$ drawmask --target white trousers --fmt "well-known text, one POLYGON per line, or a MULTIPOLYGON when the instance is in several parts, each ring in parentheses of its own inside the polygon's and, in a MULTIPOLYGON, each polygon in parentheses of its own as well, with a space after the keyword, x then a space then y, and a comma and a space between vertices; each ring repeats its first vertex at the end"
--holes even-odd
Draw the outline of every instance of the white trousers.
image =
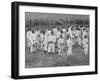
POLYGON ((49 50, 46 48, 48 47, 46 42, 44 45, 44 51, 45 51, 49 50))
POLYGON ((61 55, 63 53, 64 45, 59 45, 58 48, 59 48, 58 51, 59 55, 61 55))
POLYGON ((71 44, 68 48, 67 55, 72 55, 72 46, 71 44))
POLYGON ((78 44, 81 46, 81 38, 79 36, 77 39, 78 44))
POLYGON ((49 44, 48 47, 48 52, 50 52, 54 53, 55 51, 55 46, 52 42, 52 44, 49 44))
POLYGON ((84 48, 84 54, 87 55, 88 53, 88 44, 86 44, 84 48))
POLYGON ((28 41, 28 46, 30 50, 28 51, 32 52, 30 53, 35 52, 36 49, 33 45, 31 41, 28 41))

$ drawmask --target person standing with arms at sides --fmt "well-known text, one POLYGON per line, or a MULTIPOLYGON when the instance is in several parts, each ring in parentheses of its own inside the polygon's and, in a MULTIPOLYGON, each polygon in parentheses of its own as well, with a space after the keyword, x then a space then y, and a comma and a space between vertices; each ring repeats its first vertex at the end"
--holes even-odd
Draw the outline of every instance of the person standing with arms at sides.
POLYGON ((51 35, 49 36, 48 45, 48 51, 49 55, 50 53, 54 54, 55 52, 55 46, 56 38, 53 31, 51 31, 51 35))
POLYGON ((62 55, 62 54, 64 51, 63 52, 64 48, 64 41, 65 41, 62 35, 60 35, 60 38, 58 40, 58 55, 62 55))
POLYGON ((29 31, 27 33, 28 45, 30 49, 30 53, 35 52, 35 46, 37 42, 36 35, 33 30, 33 33, 32 30, 29 31))
POLYGON ((85 36, 82 41, 83 45, 84 54, 87 55, 88 53, 88 38, 89 37, 85 36))
POLYGON ((70 36, 68 34, 66 42, 67 44, 68 50, 67 51, 67 55, 72 55, 72 48, 73 42, 70 36))
POLYGON ((48 46, 49 36, 51 36, 51 30, 50 29, 46 29, 45 32, 43 44, 44 50, 45 55, 48 51, 48 46))

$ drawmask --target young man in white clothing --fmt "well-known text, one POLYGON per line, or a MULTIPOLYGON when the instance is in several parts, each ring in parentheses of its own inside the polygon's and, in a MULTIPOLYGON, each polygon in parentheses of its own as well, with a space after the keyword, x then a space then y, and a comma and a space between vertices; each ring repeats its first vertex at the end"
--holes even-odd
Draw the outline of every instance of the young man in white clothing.
POLYGON ((58 55, 62 55, 64 51, 63 52, 64 48, 65 41, 62 35, 60 35, 60 38, 58 40, 58 55))
POLYGON ((83 45, 84 54, 87 55, 88 55, 88 38, 89 37, 85 36, 82 41, 83 45))
POLYGON ((48 46, 48 53, 53 53, 54 55, 55 51, 55 46, 56 38, 53 31, 52 30, 50 37, 49 35, 48 46))
POLYGON ((72 50, 73 42, 70 36, 68 34, 66 42, 67 44, 68 50, 67 51, 67 55, 72 55, 72 50))
POLYGON ((35 46, 37 42, 36 34, 32 33, 31 29, 30 31, 27 32, 27 34, 28 46, 30 49, 30 53, 35 52, 35 46))

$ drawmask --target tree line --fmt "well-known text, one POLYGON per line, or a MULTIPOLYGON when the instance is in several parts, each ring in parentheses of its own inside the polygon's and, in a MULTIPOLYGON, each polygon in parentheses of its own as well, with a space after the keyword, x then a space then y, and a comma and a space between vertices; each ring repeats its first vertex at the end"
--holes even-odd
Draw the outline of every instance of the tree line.
POLYGON ((43 18, 34 18, 36 19, 31 19, 25 22, 25 26, 28 27, 41 26, 55 25, 57 26, 58 25, 62 26, 63 25, 73 24, 82 25, 89 25, 89 20, 87 19, 75 19, 71 18, 69 21, 67 18, 63 19, 49 18, 51 19, 43 18))

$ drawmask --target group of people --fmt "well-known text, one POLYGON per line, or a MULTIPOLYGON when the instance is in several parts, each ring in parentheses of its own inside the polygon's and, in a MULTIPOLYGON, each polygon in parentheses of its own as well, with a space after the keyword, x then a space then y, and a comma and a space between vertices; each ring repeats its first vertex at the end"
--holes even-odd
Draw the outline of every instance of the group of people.
POLYGON ((86 55, 88 54, 89 36, 87 30, 88 29, 84 26, 79 26, 79 25, 76 27, 71 26, 67 27, 52 27, 42 30, 44 29, 32 29, 32 28, 26 31, 27 46, 29 49, 30 53, 37 52, 35 51, 40 50, 44 52, 45 53, 52 54, 50 53, 55 54, 57 54, 62 56, 65 51, 67 50, 66 54, 68 55, 72 55, 73 54, 72 49, 75 44, 76 44, 81 47, 82 47, 84 54, 86 55))

